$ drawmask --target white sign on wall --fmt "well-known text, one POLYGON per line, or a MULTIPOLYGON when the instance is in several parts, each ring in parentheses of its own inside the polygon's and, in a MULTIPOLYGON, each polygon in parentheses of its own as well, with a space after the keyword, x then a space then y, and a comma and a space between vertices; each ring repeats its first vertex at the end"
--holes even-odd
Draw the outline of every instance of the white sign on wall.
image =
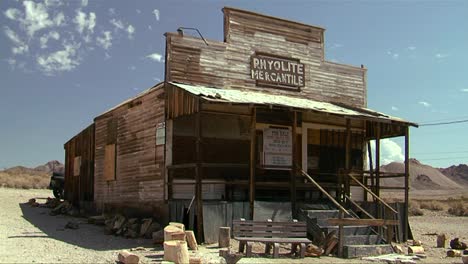
POLYGON ((263 142, 264 164, 266 166, 271 166, 288 167, 292 166, 292 134, 290 129, 273 128, 265 128, 263 135, 263 142))
POLYGON ((156 129, 156 145, 164 145, 165 143, 165 122, 160 122, 162 123, 158 123, 156 129))

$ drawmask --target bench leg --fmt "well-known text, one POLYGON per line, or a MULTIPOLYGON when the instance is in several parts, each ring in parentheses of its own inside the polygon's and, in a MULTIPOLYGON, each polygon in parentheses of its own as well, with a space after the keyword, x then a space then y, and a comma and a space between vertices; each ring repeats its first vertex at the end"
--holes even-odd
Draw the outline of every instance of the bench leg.
POLYGON ((305 257, 306 245, 305 243, 300 243, 300 258, 304 258, 305 257))
POLYGON ((238 252, 241 253, 243 253, 244 252, 245 244, 247 242, 243 241, 239 241, 239 248, 238 252))
POLYGON ((252 257, 252 248, 253 242, 246 242, 247 247, 246 252, 246 257, 252 257))
POLYGON ((291 253, 290 251, 291 255, 294 255, 297 251, 297 249, 298 243, 292 243, 291 246, 291 253))
POLYGON ((270 254, 271 246, 272 246, 271 243, 265 243, 265 254, 270 254))
POLYGON ((274 243, 274 249, 273 258, 278 258, 279 256, 279 243, 274 243))

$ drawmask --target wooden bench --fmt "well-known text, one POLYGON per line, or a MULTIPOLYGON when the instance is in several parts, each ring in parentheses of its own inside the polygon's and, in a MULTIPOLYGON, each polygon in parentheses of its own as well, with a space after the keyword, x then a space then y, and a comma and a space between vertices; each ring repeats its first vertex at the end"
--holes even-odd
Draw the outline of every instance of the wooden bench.
POLYGON ((265 253, 269 255, 272 245, 274 249, 273 257, 276 258, 279 256, 279 243, 291 243, 291 252, 292 254, 296 253, 296 248, 299 247, 300 253, 300 257, 304 259, 307 244, 312 243, 307 237, 307 227, 305 222, 299 222, 295 221, 291 222, 254 221, 240 219, 242 220, 233 220, 233 238, 239 241, 239 252, 244 252, 244 248, 246 247, 246 257, 252 257, 252 242, 258 242, 265 243, 265 253))

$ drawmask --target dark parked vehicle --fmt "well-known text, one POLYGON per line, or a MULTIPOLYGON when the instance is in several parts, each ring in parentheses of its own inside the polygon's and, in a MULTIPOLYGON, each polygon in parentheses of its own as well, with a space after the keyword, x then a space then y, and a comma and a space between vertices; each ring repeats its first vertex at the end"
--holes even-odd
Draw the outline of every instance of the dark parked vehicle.
POLYGON ((59 199, 63 199, 64 197, 64 174, 59 172, 53 172, 51 178, 49 186, 49 189, 53 190, 53 193, 55 197, 59 199))

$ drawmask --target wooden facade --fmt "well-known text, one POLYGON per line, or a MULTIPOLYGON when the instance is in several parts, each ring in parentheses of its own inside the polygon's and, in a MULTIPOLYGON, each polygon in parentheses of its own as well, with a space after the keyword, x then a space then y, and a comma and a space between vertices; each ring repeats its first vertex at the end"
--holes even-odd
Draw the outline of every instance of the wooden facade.
POLYGON ((98 209, 103 210, 112 210, 119 208, 135 210, 145 214, 159 213, 161 215, 166 213, 161 204, 164 203, 164 143, 157 145, 157 132, 158 124, 164 123, 164 91, 160 85, 148 90, 144 93, 123 103, 111 110, 95 118, 96 135, 95 148, 95 202, 98 209))
POLYGON ((94 157, 95 127, 93 123, 77 135, 64 144, 65 154, 65 199, 78 206, 93 207, 94 195, 94 157))
MULTIPOLYGON (((405 159, 409 159, 409 127, 415 124, 366 109, 367 101, 366 69, 362 66, 358 67, 324 61, 324 29, 232 8, 224 8, 224 42, 208 41, 188 36, 181 30, 176 33, 166 33, 166 54, 165 81, 95 118, 94 123, 94 202, 98 210, 128 210, 153 215, 163 222, 168 220, 183 222, 197 233, 198 239, 212 242, 218 226, 228 226, 234 218, 261 219, 262 210, 257 206, 267 203, 287 205, 293 218, 308 204, 321 202, 328 197, 346 211, 357 201, 379 201, 380 183, 380 140, 384 138, 405 136, 405 159), (372 156, 369 140, 376 140, 376 156, 372 156), (367 156, 370 161, 370 171, 365 171, 367 156), (280 97, 285 100, 273 100, 280 97)), ((405 177, 405 226, 407 226, 408 194, 408 168, 406 168, 405 177)), ((68 173, 73 171, 70 165, 75 157, 67 154, 68 173)), ((375 218, 382 218, 378 213, 383 210, 376 210, 375 218)), ((68 147, 72 153, 73 145, 68 143, 68 147)))

